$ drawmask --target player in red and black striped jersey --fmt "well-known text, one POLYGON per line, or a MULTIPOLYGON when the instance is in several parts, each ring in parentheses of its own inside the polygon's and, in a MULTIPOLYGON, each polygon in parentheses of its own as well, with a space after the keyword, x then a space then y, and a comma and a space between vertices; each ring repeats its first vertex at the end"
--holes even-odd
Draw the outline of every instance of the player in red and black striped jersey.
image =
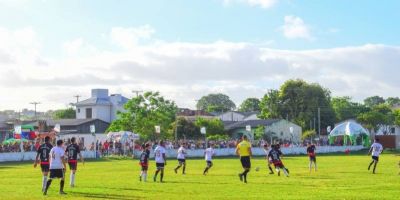
POLYGON ((148 163, 150 155, 150 151, 151 145, 148 143, 144 144, 142 145, 143 150, 140 156, 140 160, 139 164, 141 167, 141 173, 139 179, 141 181, 142 181, 146 182, 147 180, 148 163))
POLYGON ((280 155, 281 157, 282 153, 278 144, 276 144, 271 146, 272 149, 270 151, 268 155, 268 159, 270 159, 274 165, 275 168, 278 172, 278 176, 280 176, 280 171, 281 169, 288 178, 289 174, 289 173, 287 168, 286 168, 281 160, 280 155))
POLYGON ((84 163, 84 161, 82 156, 80 150, 79 146, 76 143, 76 139, 77 138, 73 137, 71 139, 71 144, 67 146, 66 150, 65 151, 68 161, 69 166, 71 171, 70 178, 70 186, 73 187, 75 186, 75 175, 77 168, 77 162, 78 154, 83 165, 84 163))
POLYGON ((307 152, 307 153, 309 157, 309 168, 310 174, 312 169, 312 165, 314 162, 314 170, 317 171, 316 156, 316 148, 314 144, 308 143, 307 152))
POLYGON ((40 158, 40 162, 41 170, 43 175, 42 184, 42 192, 46 188, 47 178, 49 170, 49 157, 50 151, 53 147, 50 143, 50 137, 46 136, 45 139, 45 143, 39 146, 38 150, 37 148, 37 153, 34 164, 34 167, 35 169, 38 163, 40 158))

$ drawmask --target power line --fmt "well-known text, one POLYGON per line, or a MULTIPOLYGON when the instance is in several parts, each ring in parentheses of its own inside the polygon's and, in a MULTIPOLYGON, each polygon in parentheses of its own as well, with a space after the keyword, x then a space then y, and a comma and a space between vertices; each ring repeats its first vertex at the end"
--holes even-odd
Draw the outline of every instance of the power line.
POLYGON ((138 94, 144 92, 141 90, 132 90, 132 93, 136 93, 136 97, 137 97, 140 95, 138 94))
POLYGON ((79 97, 80 99, 81 95, 74 95, 76 96, 72 96, 76 98, 76 103, 80 102, 79 101, 79 97))
POLYGON ((42 104, 39 102, 32 102, 29 104, 33 104, 34 106, 34 116, 37 121, 37 109, 36 109, 38 104, 42 104))

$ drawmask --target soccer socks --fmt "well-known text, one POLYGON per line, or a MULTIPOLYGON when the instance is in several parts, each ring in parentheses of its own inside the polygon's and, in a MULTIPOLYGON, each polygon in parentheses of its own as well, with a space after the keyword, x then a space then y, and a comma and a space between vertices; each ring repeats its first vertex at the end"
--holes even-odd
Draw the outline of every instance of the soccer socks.
POLYGON ((70 186, 74 186, 75 184, 75 175, 76 174, 72 173, 70 175, 70 186))
POLYGON ((160 176, 160 182, 163 182, 164 173, 165 172, 161 171, 160 176))
POLYGON ((205 175, 208 171, 209 168, 207 166, 204 170, 203 174, 205 175))
POLYGON ((155 173, 154 178, 153 176, 153 181, 156 182, 157 176, 159 172, 159 171, 158 169, 155 173))
POLYGON ((64 186, 64 180, 61 180, 60 183, 60 192, 63 192, 64 186))
POLYGON ((270 170, 270 174, 274 174, 273 170, 271 166, 268 166, 269 170, 270 170))
POLYGON ((242 173, 243 179, 244 177, 244 182, 247 183, 247 174, 249 171, 249 169, 248 169, 244 170, 244 172, 242 173))
POLYGON ((284 168, 282 169, 286 177, 290 176, 289 175, 288 172, 286 168, 284 168))
POLYGON ((184 164, 182 173, 185 174, 185 172, 186 166, 184 164))
POLYGON ((45 187, 44 195, 48 194, 47 193, 47 191, 51 184, 52 180, 53 179, 49 179, 46 184, 46 189, 45 187))
POLYGON ((377 167, 377 162, 374 162, 373 174, 374 173, 375 175, 376 165, 377 167))
POLYGON ((145 173, 143 174, 142 175, 142 180, 145 182, 147 182, 147 174, 145 173))
POLYGON ((369 165, 368 170, 370 170, 370 168, 374 162, 373 160, 369 165))
POLYGON ((47 176, 43 176, 42 181, 42 192, 44 192, 46 187, 47 181, 47 176))

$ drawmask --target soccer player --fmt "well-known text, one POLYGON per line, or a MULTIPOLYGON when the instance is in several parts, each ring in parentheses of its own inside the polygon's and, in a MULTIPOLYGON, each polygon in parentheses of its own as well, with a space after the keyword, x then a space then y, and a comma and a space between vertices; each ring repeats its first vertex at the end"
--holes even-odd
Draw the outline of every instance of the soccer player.
POLYGON ((44 192, 45 188, 46 188, 48 172, 49 172, 49 158, 50 152, 53 147, 50 143, 50 137, 48 136, 46 136, 44 140, 45 140, 45 143, 41 145, 40 146, 37 150, 37 154, 36 157, 34 164, 34 168, 36 168, 36 167, 39 162, 39 158, 40 158, 40 162, 41 170, 43 175, 42 182, 42 192, 44 192))
POLYGON ((251 147, 251 143, 248 140, 247 136, 245 135, 242 136, 242 141, 238 144, 236 149, 236 153, 240 158, 241 163, 244 170, 241 174, 240 172, 239 175, 240 181, 242 181, 245 183, 247 183, 247 175, 250 170, 251 166, 251 163, 250 158, 252 155, 251 147))
POLYGON ((163 182, 164 172, 164 168, 167 163, 166 160, 166 153, 164 141, 160 140, 159 145, 155 148, 154 153, 155 151, 155 159, 157 170, 156 168, 155 174, 153 178, 153 181, 156 182, 158 173, 160 173, 160 182, 163 182))
POLYGON ((185 174, 186 164, 186 162, 185 157, 187 153, 185 147, 185 143, 182 143, 177 153, 178 153, 177 158, 178 162, 178 166, 174 169, 175 173, 177 173, 179 168, 183 166, 182 170, 182 174, 185 174))
POLYGON ((68 161, 69 167, 71 171, 70 178, 70 187, 74 187, 75 185, 75 176, 77 169, 77 158, 79 154, 79 159, 81 160, 82 164, 84 164, 84 160, 82 155, 81 154, 80 149, 76 142, 76 138, 74 137, 72 137, 70 141, 71 141, 71 144, 67 146, 65 152, 68 159, 68 161))
POLYGON ((212 160, 212 156, 215 155, 215 152, 213 148, 214 148, 214 144, 210 144, 210 147, 205 150, 204 152, 205 160, 207 164, 206 168, 204 170, 203 175, 206 175, 207 174, 209 169, 213 166, 212 160))
POLYGON ((47 182, 45 190, 42 194, 47 195, 47 192, 52 182, 52 179, 56 178, 60 178, 61 179, 60 184, 60 189, 59 194, 64 195, 66 194, 63 189, 64 189, 64 175, 66 167, 66 163, 64 157, 63 140, 58 140, 57 142, 57 146, 52 148, 50 152, 50 178, 47 182))
POLYGON ((379 157, 383 150, 383 146, 379 143, 379 139, 377 138, 375 138, 375 140, 373 144, 372 144, 370 149, 368 153, 369 156, 372 152, 372 161, 369 165, 368 169, 369 171, 372 165, 374 163, 373 174, 375 174, 376 166, 379 160, 379 157))
POLYGON ((275 144, 277 145, 272 145, 272 149, 270 151, 268 155, 268 158, 272 160, 273 163, 275 168, 278 172, 278 176, 280 176, 280 171, 282 170, 287 178, 289 175, 289 173, 287 169, 284 165, 282 161, 281 160, 280 156, 282 155, 281 151, 279 149, 279 145, 275 144))
POLYGON ((272 165, 272 161, 268 156, 270 149, 269 151, 268 144, 264 144, 264 150, 266 157, 266 158, 268 165, 268 167, 270 171, 269 175, 270 174, 274 174, 273 170, 271 166, 272 165))
POLYGON ((314 162, 314 169, 315 173, 317 170, 316 155, 315 150, 316 152, 316 148, 314 144, 308 143, 307 152, 307 153, 309 157, 309 170, 311 174, 312 169, 312 165, 314 162))
POLYGON ((141 168, 140 181, 142 181, 146 182, 147 180, 148 162, 148 160, 150 156, 150 151, 151 145, 148 143, 144 144, 143 145, 143 150, 140 156, 140 162, 141 168))

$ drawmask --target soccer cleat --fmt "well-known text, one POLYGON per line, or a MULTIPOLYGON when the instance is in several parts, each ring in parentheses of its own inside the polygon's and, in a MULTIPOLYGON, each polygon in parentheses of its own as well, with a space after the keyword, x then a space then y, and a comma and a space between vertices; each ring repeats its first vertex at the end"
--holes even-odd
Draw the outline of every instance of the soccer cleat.
POLYGON ((280 171, 278 171, 278 176, 280 176, 280 171))
POLYGON ((289 169, 287 168, 285 168, 288 174, 290 174, 289 169))
POLYGON ((62 195, 66 195, 68 193, 63 192, 65 191, 60 191, 59 194, 62 195))
POLYGON ((270 172, 269 174, 274 174, 274 172, 270 172))
POLYGON ((45 197, 47 195, 47 191, 44 191, 43 194, 45 197))
POLYGON ((156 182, 156 176, 154 176, 153 179, 154 182, 156 182))
POLYGON ((174 171, 176 175, 177 173, 177 169, 175 167, 174 171))
POLYGON ((73 184, 71 184, 70 187, 73 188, 76 186, 73 184))
POLYGON ((243 181, 243 175, 242 174, 238 174, 240 181, 243 181))
POLYGON ((139 176, 139 181, 142 181, 142 176, 139 176))

